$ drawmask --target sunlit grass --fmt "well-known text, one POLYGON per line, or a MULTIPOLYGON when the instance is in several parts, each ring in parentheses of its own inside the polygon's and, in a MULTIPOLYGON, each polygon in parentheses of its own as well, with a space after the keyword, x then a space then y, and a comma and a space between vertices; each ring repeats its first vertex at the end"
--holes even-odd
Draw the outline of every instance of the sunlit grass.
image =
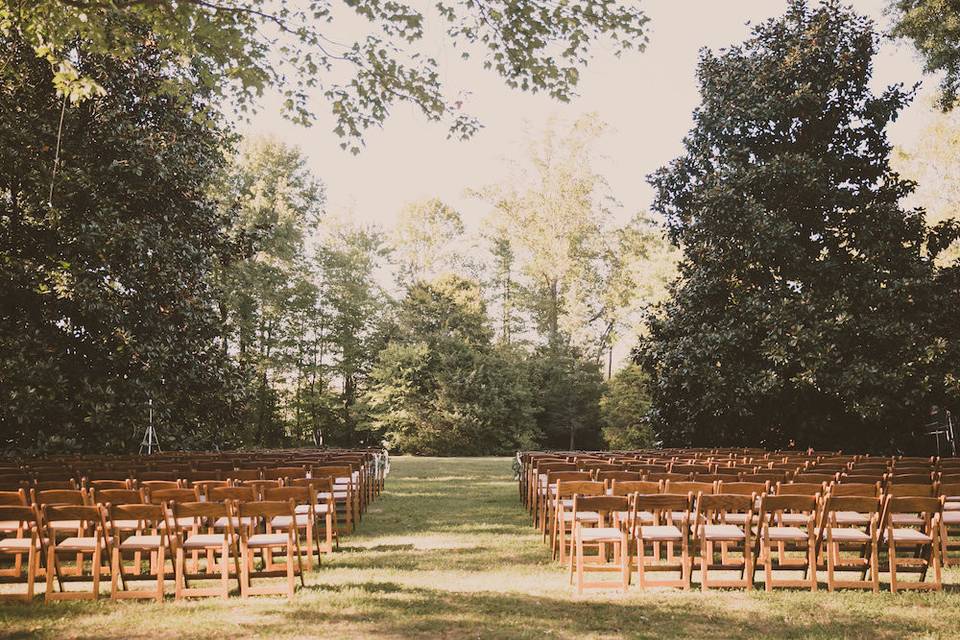
MULTIPOLYGON (((0 605, 0 637, 209 638, 248 636, 283 638, 425 637, 430 638, 636 638, 757 637, 798 638, 955 638, 960 628, 960 593, 954 590, 936 594, 763 592, 724 591, 707 593, 670 591, 617 593, 600 592, 577 597, 568 585, 564 568, 549 560, 549 552, 520 506, 508 459, 395 458, 385 494, 369 509, 356 533, 344 539, 341 551, 308 576, 307 585, 292 602, 280 597, 155 603, 113 602, 0 605)), ((948 582, 960 585, 960 571, 947 572, 948 582)))

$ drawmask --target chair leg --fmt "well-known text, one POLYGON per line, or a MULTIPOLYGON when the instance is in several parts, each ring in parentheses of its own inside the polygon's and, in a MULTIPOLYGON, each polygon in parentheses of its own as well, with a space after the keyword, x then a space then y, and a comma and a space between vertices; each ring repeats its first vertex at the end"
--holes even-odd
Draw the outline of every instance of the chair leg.
POLYGON ((828 539, 826 552, 827 560, 827 582, 828 592, 832 593, 835 589, 835 569, 836 561, 834 551, 835 551, 833 542, 828 539))
POLYGON ((54 547, 55 541, 51 536, 50 546, 48 546, 46 573, 46 582, 45 597, 50 598, 53 593, 53 586, 54 576, 56 573, 56 563, 57 561, 54 547))
POLYGON ((626 534, 624 534, 621 542, 619 545, 623 592, 627 592, 629 587, 630 575, 631 574, 629 560, 629 543, 626 534))
POLYGON ((772 591, 772 565, 773 549, 769 547, 769 540, 764 540, 763 547, 765 551, 764 558, 765 580, 765 591, 769 592, 772 591))
POLYGON ((157 576, 157 591, 156 598, 157 602, 162 602, 164 597, 165 567, 165 547, 161 544, 156 553, 157 560, 156 560, 158 569, 156 574, 157 576))
MULTIPOLYGON (((27 570, 27 601, 32 602, 34 595, 36 572, 36 558, 37 552, 35 544, 32 544, 28 552, 28 557, 27 561, 28 565, 27 570)), ((20 559, 20 555, 18 554, 17 558, 20 559)))
POLYGON ((242 542, 240 548, 241 556, 241 560, 240 564, 241 570, 240 591, 242 599, 246 599, 249 595, 248 592, 250 585, 250 576, 251 553, 247 545, 242 542))
POLYGON ((896 593, 898 589, 898 584, 896 572, 897 567, 896 554, 896 549, 892 535, 888 535, 888 562, 890 577, 891 592, 896 593))
POLYGON ((583 594, 584 572, 584 567, 583 546, 582 541, 579 536, 576 536, 576 553, 577 575, 577 586, 578 594, 583 594))
POLYGON ((174 563, 175 579, 175 599, 180 601, 183 597, 184 583, 185 582, 184 575, 184 553, 183 548, 177 545, 174 563))
POLYGON ((287 573, 286 571, 287 580, 288 596, 293 599, 295 592, 295 585, 294 564, 293 551, 292 546, 288 543, 286 546, 286 555, 287 573))
POLYGON ((122 562, 118 546, 114 546, 111 555, 111 599, 117 599, 119 590, 119 577, 122 570, 121 566, 122 562))
POLYGON ((221 549, 221 585, 223 593, 223 597, 226 598, 229 596, 229 566, 230 556, 229 547, 225 541, 221 549))

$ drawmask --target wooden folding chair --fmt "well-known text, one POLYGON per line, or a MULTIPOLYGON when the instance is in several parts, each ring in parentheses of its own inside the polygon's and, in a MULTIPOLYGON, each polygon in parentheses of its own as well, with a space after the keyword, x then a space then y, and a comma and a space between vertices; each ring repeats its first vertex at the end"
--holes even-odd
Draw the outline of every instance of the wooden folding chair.
MULTIPOLYGON (((575 518, 573 529, 573 551, 572 556, 576 567, 577 591, 582 594, 585 588, 609 588, 615 584, 610 581, 585 581, 585 572, 619 571, 621 575, 621 586, 624 592, 628 589, 630 578, 630 568, 628 548, 629 542, 628 532, 622 527, 615 525, 615 513, 627 510, 629 506, 628 498, 620 496, 587 496, 575 495, 573 499, 572 513, 598 513, 598 518, 594 526, 587 526, 586 522, 575 518), (588 564, 584 552, 586 546, 596 546, 598 550, 597 561, 588 564), (608 561, 606 554, 607 545, 612 546, 614 562, 608 561)), ((569 574, 572 581, 573 572, 569 574)))
MULTIPOLYGON (((573 510, 574 497, 578 495, 585 496, 601 496, 605 494, 606 486, 604 482, 587 480, 559 480, 556 485, 556 491, 554 495, 554 505, 550 510, 553 515, 549 528, 552 557, 564 564, 566 555, 567 539, 567 533, 572 534, 576 521, 595 523, 599 523, 599 515, 595 512, 577 512, 573 510)), ((573 543, 571 538, 569 551, 573 551, 573 543)))
POLYGON ((43 525, 46 535, 41 537, 41 545, 46 538, 46 585, 45 600, 50 601, 57 600, 98 599, 101 573, 103 569, 101 561, 105 543, 101 510, 99 506, 46 504, 42 507, 43 525), (91 592, 66 591, 64 585, 67 579, 60 565, 60 556, 68 554, 77 559, 77 569, 74 575, 70 576, 75 581, 85 581, 84 564, 86 556, 91 556, 91 592), (77 523, 78 534, 58 541, 55 524, 64 522, 77 523), (54 582, 55 578, 60 591, 54 591, 54 582))
MULTIPOLYGON (((286 595, 292 598, 295 593, 295 576, 299 574, 301 586, 305 586, 299 538, 294 527, 288 527, 285 533, 255 533, 254 526, 240 525, 241 579, 240 583, 241 597, 245 598, 251 595, 286 595), (285 553, 286 557, 283 573, 287 578, 285 586, 276 587, 266 586, 254 587, 251 580, 255 577, 272 577, 280 574, 270 568, 273 563, 274 553, 278 550, 285 553), (254 556, 257 550, 262 552, 264 559, 264 570, 254 571, 254 556)), ((285 517, 291 520, 295 517, 295 501, 291 499, 287 501, 269 501, 239 502, 235 503, 235 511, 240 522, 270 522, 279 517, 285 517)))
POLYGON ((942 590, 942 579, 939 537, 944 502, 942 497, 905 497, 887 496, 885 508, 884 528, 888 551, 888 563, 891 591, 911 589, 942 590), (902 581, 898 574, 906 570, 920 573, 919 581, 902 581), (912 552, 909 557, 898 556, 898 549, 907 548, 912 552), (934 576, 932 582, 926 582, 927 572, 932 566, 934 576))
MULTIPOLYGON (((136 599, 151 598, 161 602, 164 597, 164 588, 166 573, 166 559, 169 546, 169 541, 164 523, 165 518, 163 506, 154 504, 111 504, 103 511, 107 519, 104 523, 104 530, 110 531, 111 565, 111 599, 136 599), (155 581, 155 588, 134 590, 129 588, 128 580, 141 580, 145 577, 155 581), (125 571, 122 556, 126 553, 134 555, 133 571, 128 575, 125 571), (143 574, 141 564, 142 553, 150 555, 151 574, 143 574), (131 534, 131 523, 135 523, 131 534)), ((175 574, 174 559, 171 554, 170 560, 175 574)))
MULTIPOLYGON (((332 478, 334 485, 333 499, 338 509, 342 506, 344 527, 347 532, 353 532, 358 521, 358 511, 359 503, 356 488, 354 483, 352 467, 343 465, 317 465, 312 470, 311 478, 332 478)), ((318 494, 318 499, 323 500, 327 497, 318 494)))
POLYGON ((4 578, 4 582, 20 582, 23 578, 23 556, 26 555, 27 570, 26 575, 26 593, 0 593, 0 600, 19 600, 31 602, 34 596, 35 581, 37 573, 40 547, 39 525, 36 511, 25 504, 25 494, 20 490, 21 504, 0 504, 0 522, 6 523, 5 529, 8 533, 10 524, 16 523, 15 536, 0 538, 0 556, 13 556, 15 566, 10 570, 4 570, 0 575, 4 578))
MULTIPOLYGON (((766 591, 770 591, 775 587, 808 587, 813 591, 817 590, 816 569, 816 526, 818 501, 816 496, 781 495, 775 496, 766 495, 761 498, 759 510, 758 553, 760 563, 764 566, 766 591), (790 564, 789 569, 795 570, 803 569, 804 579, 774 579, 773 573, 774 569, 781 570, 788 568, 775 561, 784 551, 795 549, 806 551, 806 559, 799 564, 790 564), (785 524, 784 515, 789 515, 791 524, 785 524), (800 522, 796 515, 803 515, 803 523, 800 522)), ((757 561, 753 564, 755 571, 757 561)))
MULTIPOLYGON (((92 504, 89 493, 83 489, 54 489, 38 490, 34 487, 31 491, 31 503, 42 512, 43 507, 47 505, 57 505, 88 506, 92 504)), ((78 520, 61 520, 51 521, 43 520, 43 529, 54 543, 64 537, 84 537, 86 533, 82 522, 78 520)), ((75 562, 74 575, 82 575, 83 553, 77 552, 75 562)))
POLYGON ((690 586, 691 563, 689 554, 690 504, 692 497, 688 495, 666 494, 651 495, 635 494, 632 501, 630 524, 630 534, 636 542, 636 554, 639 586, 643 589, 652 586, 676 586, 688 590, 690 586), (671 559, 661 562, 657 561, 656 555, 647 556, 645 550, 648 545, 652 546, 655 555, 659 545, 665 543, 671 545, 679 545, 681 550, 678 560, 674 554, 670 554, 671 559), (678 571, 681 576, 676 579, 652 580, 646 576, 650 571, 678 571), (643 512, 652 514, 652 524, 643 524, 643 512), (674 517, 679 514, 683 514, 679 520, 674 517))
MULTIPOLYGON (((310 487, 303 487, 285 486, 287 487, 271 488, 263 490, 262 500, 272 502, 285 502, 293 500, 295 504, 305 504, 309 507, 306 513, 295 513, 293 517, 282 514, 271 518, 267 523, 267 532, 294 530, 297 537, 303 531, 306 547, 308 570, 312 569, 314 548, 317 552, 317 563, 320 564, 322 553, 320 549, 319 540, 315 534, 316 509, 317 493, 312 491, 310 487)), ((268 567, 272 564, 268 553, 268 567)))
POLYGON ((323 553, 333 553, 335 545, 339 549, 339 537, 337 512, 334 497, 334 483, 332 477, 316 477, 314 478, 290 479, 291 486, 298 487, 308 487, 312 497, 309 503, 296 505, 295 511, 297 515, 309 514, 312 508, 316 517, 314 534, 323 553))
POLYGON ((706 590, 712 587, 740 587, 752 590, 752 573, 753 552, 751 524, 756 506, 756 494, 745 495, 727 494, 699 494, 696 501, 696 519, 694 527, 694 537, 698 542, 698 558, 701 575, 701 589, 706 590), (740 571, 740 579, 711 578, 712 570, 740 571), (730 557, 730 552, 741 551, 741 558, 737 560, 730 557), (716 562, 716 545, 720 545, 720 562, 716 562), (730 519, 733 514, 740 517, 730 519))
POLYGON ((556 517, 554 510, 556 503, 555 498, 557 490, 557 486, 560 481, 594 481, 593 475, 591 471, 583 470, 579 471, 571 471, 551 472, 547 473, 546 497, 540 501, 538 527, 541 531, 544 542, 550 537, 553 523, 556 517))
POLYGON ((951 551, 960 551, 960 481, 952 482, 943 481, 938 486, 938 492, 945 502, 941 521, 942 525, 941 535, 942 545, 942 566, 953 566, 960 565, 960 555, 955 557, 951 555, 951 551))
POLYGON ((826 556, 828 579, 828 590, 832 592, 838 588, 867 588, 879 592, 879 520, 882 507, 880 499, 875 496, 837 496, 829 493, 825 500, 817 544, 821 554, 826 556), (837 571, 858 571, 861 575, 860 580, 841 580, 836 577, 837 571), (852 550, 859 552, 856 557, 842 556, 842 552, 852 550))
MULTIPOLYGON (((229 502, 222 503, 212 502, 181 502, 173 501, 165 513, 167 531, 172 532, 171 536, 175 552, 176 600, 191 597, 214 596, 229 597, 229 589, 230 559, 234 562, 238 583, 240 579, 239 559, 235 550, 235 539, 232 524, 232 510, 229 502), (207 552, 220 553, 220 587, 190 587, 188 580, 199 575, 187 576, 185 557, 187 552, 207 552), (216 533, 206 524, 226 517, 227 528, 226 532, 216 533), (189 527, 182 524, 186 521, 190 521, 189 527)), ((211 572, 212 567, 208 567, 206 578, 211 572)))

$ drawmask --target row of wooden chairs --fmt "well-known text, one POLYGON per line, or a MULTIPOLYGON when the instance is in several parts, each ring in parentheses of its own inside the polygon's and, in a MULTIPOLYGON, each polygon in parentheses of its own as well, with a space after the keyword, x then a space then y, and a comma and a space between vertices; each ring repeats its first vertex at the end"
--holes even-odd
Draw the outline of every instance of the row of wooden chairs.
POLYGON ((290 525, 296 518, 297 499, 287 487, 270 490, 266 500, 172 501, 162 504, 46 505, 41 510, 30 506, 0 505, 0 517, 21 522, 20 536, 0 540, 0 555, 14 556, 16 565, 5 573, 18 578, 26 564, 26 592, 1 594, 4 599, 33 600, 36 576, 42 571, 46 581, 45 600, 98 599, 102 575, 111 577, 111 597, 115 599, 138 598, 164 599, 164 584, 169 575, 165 562, 170 558, 177 599, 198 596, 229 596, 231 569, 243 597, 253 594, 294 594, 296 575, 303 581, 303 562, 298 527, 290 525), (286 575, 285 586, 254 586, 253 578, 286 575), (76 522, 80 531, 63 539, 51 523, 76 522), (190 580, 215 578, 219 567, 219 586, 192 586, 190 580), (78 581, 90 582, 90 591, 66 590, 65 584, 78 581), (154 583, 153 589, 134 589, 131 583, 145 579, 154 583), (274 563, 277 551, 285 555, 284 567, 278 572, 274 563), (253 562, 258 551, 263 558, 263 570, 256 571, 253 562), (72 573, 63 564, 64 555, 77 561, 72 573), (199 555, 206 554, 206 572, 198 573, 199 555), (140 556, 149 555, 150 570, 144 574, 140 556), (194 554, 194 571, 188 571, 187 554, 194 554), (127 566, 123 558, 133 556, 133 565, 127 566), (87 576, 84 567, 89 556, 90 572, 87 576))
MULTIPOLYGON (((834 499, 875 500, 880 506, 877 516, 880 541, 884 542, 883 525, 889 505, 900 506, 898 500, 929 499, 942 503, 936 515, 936 531, 927 535, 927 566, 936 555, 936 580, 926 584, 940 584, 940 563, 958 563, 950 552, 960 549, 960 543, 954 539, 960 534, 960 482, 955 482, 953 459, 886 460, 880 465, 861 457, 845 460, 842 467, 834 464, 834 457, 825 454, 802 462, 795 459, 787 464, 778 456, 768 463, 766 472, 757 471, 758 467, 738 471, 735 475, 719 464, 692 468, 694 460, 674 457, 665 464, 652 464, 649 457, 642 461, 592 455, 525 455, 518 455, 517 464, 520 492, 545 538, 549 536, 554 555, 562 560, 566 554, 572 572, 575 555, 573 530, 577 520, 571 511, 573 498, 565 488, 563 497, 558 494, 558 484, 592 483, 594 494, 599 486, 605 487, 603 494, 583 496, 621 498, 628 494, 701 496, 756 493, 756 509, 765 495, 774 498, 794 494, 812 496, 815 502, 816 529, 821 529, 828 495, 834 499)), ((890 523, 908 529, 920 527, 924 522, 924 513, 893 513, 890 523)), ((900 589, 902 582, 896 578, 898 557, 896 553, 889 562, 892 589, 900 589)), ((869 516, 846 514, 847 523, 869 528, 869 516)), ((841 586, 827 566, 829 584, 841 586)), ((582 526, 590 528, 596 515, 591 514, 582 526)), ((743 452, 731 453, 731 460, 743 452)), ((759 534, 754 523, 755 540, 759 534)), ((691 509, 700 503, 691 501, 691 509)), ((587 537, 599 535, 587 532, 587 537)), ((913 534, 897 533, 901 537, 913 534)))
POLYGON ((690 589, 693 569, 699 567, 701 588, 734 587, 753 589, 757 567, 763 567, 765 590, 783 587, 818 589, 818 571, 826 570, 828 589, 863 588, 880 591, 881 551, 884 547, 891 590, 943 588, 939 541, 943 498, 901 497, 826 496, 821 507, 817 495, 674 494, 584 495, 576 492, 569 510, 561 506, 560 517, 569 512, 572 527, 567 566, 572 583, 575 574, 578 592, 587 587, 611 587, 610 581, 586 581, 587 571, 618 571, 624 591, 628 588, 635 565, 640 588, 670 586, 690 589), (897 515, 921 520, 915 527, 898 523, 897 515), (919 581, 903 581, 903 572, 919 572, 919 581), (866 524, 847 522, 851 513, 866 520, 866 524), (670 571, 676 576, 657 580, 651 575, 670 571), (595 556, 585 553, 591 547, 598 549, 595 556), (801 574, 781 578, 783 572, 801 574))
POLYGON ((690 589, 693 569, 699 567, 701 588, 724 587, 754 588, 757 566, 764 569, 764 588, 799 587, 817 591, 817 572, 826 569, 828 589, 851 588, 880 589, 880 548, 885 543, 891 590, 943 588, 938 541, 943 499, 915 497, 877 499, 857 496, 829 496, 824 503, 822 519, 818 519, 816 496, 778 495, 698 494, 634 494, 630 496, 575 495, 571 510, 573 526, 569 557, 570 580, 576 575, 578 592, 587 587, 610 587, 609 581, 587 582, 585 571, 619 571, 623 590, 628 587, 635 564, 640 588, 671 586, 690 589), (924 522, 918 528, 897 525, 896 516, 919 517, 924 522), (867 526, 844 523, 844 517, 852 512, 868 518, 867 526), (901 576, 906 570, 920 573, 919 581, 904 581, 901 576), (676 577, 655 580, 651 575, 666 571, 676 573, 676 577), (715 571, 733 572, 737 577, 715 576, 715 571), (777 575, 787 571, 801 574, 785 578, 777 575), (591 546, 598 548, 596 556, 584 552, 591 546), (604 548, 608 545, 613 549, 610 556, 604 548), (857 577, 842 577, 850 571, 857 577))
MULTIPOLYGON (((343 533, 351 532, 370 499, 380 494, 385 468, 366 476, 361 469, 342 460, 335 466, 328 459, 321 464, 293 464, 277 467, 207 470, 186 477, 172 471, 116 475, 104 479, 105 471, 58 480, 41 480, 19 468, 18 482, 0 485, 0 558, 8 557, 12 566, 0 570, 0 581, 27 583, 26 593, 0 595, 31 600, 38 575, 46 581, 46 600, 97 597, 101 575, 112 576, 111 595, 116 598, 151 596, 162 600, 166 556, 172 561, 177 597, 227 594, 230 574, 240 580, 241 595, 261 592, 250 584, 250 578, 275 573, 274 552, 295 554, 297 570, 301 576, 304 559, 309 571, 315 558, 333 552, 343 533), (191 576, 177 555, 178 550, 189 557, 195 574, 205 556, 204 578, 215 571, 220 556, 220 587, 194 593, 188 583, 191 576), (156 580, 156 589, 135 591, 127 588, 127 582, 143 577, 141 558, 146 555, 150 558, 148 576, 156 580), (83 579, 93 583, 89 594, 63 589, 66 583, 83 579), (256 552, 263 556, 264 570, 254 573, 252 559, 256 552), (125 572, 123 558, 134 553, 133 573, 125 572), (378 487, 362 486, 364 477, 376 480, 378 487), (253 515, 252 505, 275 512, 253 515), (74 557, 73 565, 65 568, 63 558, 74 557), (229 540, 227 556, 222 553, 223 540, 229 540), (239 564, 232 569, 226 558, 235 558, 239 564)), ((288 579, 284 593, 292 592, 292 563, 289 558, 283 570, 288 579)))
POLYGON ((277 467, 209 470, 187 473, 173 469, 165 471, 145 471, 136 473, 101 470, 84 475, 68 470, 61 471, 59 479, 32 479, 22 471, 17 473, 0 475, 0 490, 28 489, 28 493, 45 490, 127 486, 132 487, 166 484, 175 482, 183 486, 200 486, 224 482, 235 483, 252 483, 269 480, 306 479, 321 477, 333 477, 335 481, 334 491, 337 508, 347 529, 352 530, 362 517, 368 505, 382 491, 382 481, 365 473, 366 467, 358 461, 350 462, 342 458, 335 464, 328 460, 322 464, 302 464, 277 467))

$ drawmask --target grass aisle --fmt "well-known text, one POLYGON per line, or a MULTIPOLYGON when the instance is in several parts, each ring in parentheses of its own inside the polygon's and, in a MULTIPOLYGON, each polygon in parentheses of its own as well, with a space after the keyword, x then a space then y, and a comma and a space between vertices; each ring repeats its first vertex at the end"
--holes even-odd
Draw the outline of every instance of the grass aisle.
MULTIPOLYGON (((341 551, 308 576, 307 586, 292 602, 273 597, 162 603, 67 603, 0 606, 0 637, 207 638, 250 636, 293 638, 415 637, 420 638, 682 638, 701 637, 854 638, 955 638, 960 628, 960 593, 933 594, 811 593, 673 592, 592 593, 578 599, 567 585, 565 571, 553 562, 519 503, 508 459, 395 458, 384 495, 371 506, 356 534, 347 537, 341 551)), ((954 584, 960 577, 955 570, 948 574, 954 584)))

